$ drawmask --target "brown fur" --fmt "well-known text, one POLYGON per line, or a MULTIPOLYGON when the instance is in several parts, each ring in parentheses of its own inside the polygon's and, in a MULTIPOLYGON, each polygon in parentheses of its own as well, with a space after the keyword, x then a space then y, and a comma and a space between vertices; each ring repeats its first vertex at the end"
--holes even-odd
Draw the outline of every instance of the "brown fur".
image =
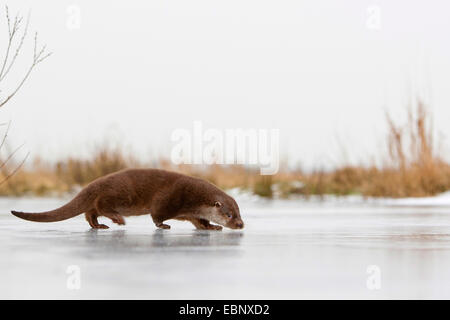
POLYGON ((240 215, 239 208, 235 200, 214 185, 204 180, 168 171, 155 169, 127 169, 96 179, 84 188, 75 198, 65 205, 55 210, 39 213, 30 213, 11 211, 13 215, 26 220, 41 222, 51 222, 65 220, 78 215, 84 212, 87 220, 92 228, 105 229, 109 227, 98 223, 97 217, 102 216, 108 217, 115 223, 121 225, 125 224, 124 216, 128 216, 150 214, 157 227, 167 229, 171 227, 162 222, 171 219, 190 221, 197 229, 221 230, 221 226, 210 224, 210 221, 234 229, 241 229, 244 225, 240 215))

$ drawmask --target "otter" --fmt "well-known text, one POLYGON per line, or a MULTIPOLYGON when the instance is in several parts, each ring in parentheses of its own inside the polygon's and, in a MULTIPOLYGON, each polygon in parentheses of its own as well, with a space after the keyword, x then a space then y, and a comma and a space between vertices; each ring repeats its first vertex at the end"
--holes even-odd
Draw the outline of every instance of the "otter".
POLYGON ((109 229, 107 225, 97 223, 97 217, 102 216, 109 218, 118 225, 125 225, 124 217, 149 214, 157 228, 170 229, 170 225, 163 223, 167 220, 174 219, 191 222, 197 229, 210 230, 222 230, 222 226, 234 229, 242 229, 244 224, 241 218, 239 208, 235 200, 213 184, 201 179, 170 171, 155 169, 126 169, 99 178, 93 181, 80 191, 73 200, 57 209, 39 213, 31 213, 11 211, 13 215, 26 220, 40 222, 54 222, 68 219, 83 213, 90 226, 95 229, 109 229))

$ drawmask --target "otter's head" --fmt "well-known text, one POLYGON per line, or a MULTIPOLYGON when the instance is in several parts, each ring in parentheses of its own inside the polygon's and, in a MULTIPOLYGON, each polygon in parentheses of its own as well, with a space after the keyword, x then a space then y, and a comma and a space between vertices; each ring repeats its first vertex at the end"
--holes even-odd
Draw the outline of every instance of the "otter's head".
POLYGON ((241 218, 239 208, 235 200, 231 197, 224 193, 217 193, 209 197, 208 203, 201 208, 200 213, 202 217, 215 223, 232 229, 244 229, 244 223, 241 218))

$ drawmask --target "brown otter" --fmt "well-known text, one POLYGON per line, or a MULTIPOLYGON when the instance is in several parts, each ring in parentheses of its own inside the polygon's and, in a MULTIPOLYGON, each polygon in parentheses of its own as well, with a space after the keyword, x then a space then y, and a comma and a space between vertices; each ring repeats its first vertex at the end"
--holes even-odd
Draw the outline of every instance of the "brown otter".
POLYGON ((53 222, 68 219, 84 212, 86 219, 92 228, 101 229, 108 229, 106 225, 98 223, 97 217, 102 216, 108 217, 115 223, 121 225, 125 224, 124 216, 128 216, 150 214, 156 226, 165 229, 170 229, 169 225, 162 223, 166 220, 173 219, 190 221, 197 229, 221 230, 223 226, 234 229, 242 229, 244 224, 240 216, 239 207, 234 199, 214 185, 204 180, 173 172, 155 169, 127 169, 98 178, 85 187, 75 198, 65 205, 55 210, 38 213, 30 213, 11 211, 13 215, 26 220, 41 222, 53 222), (211 225, 211 221, 219 225, 211 225))

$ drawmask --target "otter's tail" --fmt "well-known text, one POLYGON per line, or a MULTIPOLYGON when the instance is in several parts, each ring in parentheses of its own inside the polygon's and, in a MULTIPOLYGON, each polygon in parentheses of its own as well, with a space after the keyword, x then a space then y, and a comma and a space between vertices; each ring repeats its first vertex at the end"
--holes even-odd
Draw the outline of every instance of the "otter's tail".
POLYGON ((15 216, 25 220, 40 222, 53 222, 65 220, 76 216, 92 208, 95 196, 89 194, 86 189, 80 192, 75 198, 68 203, 61 207, 57 209, 49 211, 38 213, 29 213, 25 212, 11 211, 11 213, 15 216))

